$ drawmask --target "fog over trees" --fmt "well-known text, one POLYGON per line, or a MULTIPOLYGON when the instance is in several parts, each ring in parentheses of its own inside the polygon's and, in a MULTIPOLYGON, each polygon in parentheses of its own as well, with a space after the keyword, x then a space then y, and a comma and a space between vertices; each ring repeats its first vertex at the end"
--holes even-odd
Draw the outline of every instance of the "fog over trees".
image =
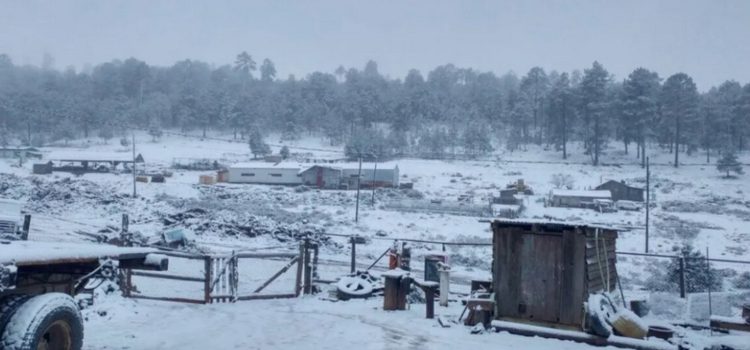
POLYGON ((288 141, 309 134, 320 135, 333 145, 343 145, 349 156, 364 154, 385 158, 397 155, 428 157, 464 156, 479 157, 501 147, 513 151, 535 145, 558 151, 562 159, 582 149, 595 165, 606 161, 607 150, 623 150, 643 163, 648 153, 671 152, 677 165, 682 153, 704 152, 708 162, 716 155, 746 150, 750 132, 750 84, 728 81, 701 93, 687 71, 664 77, 646 68, 636 68, 625 78, 612 77, 603 63, 595 62, 574 72, 547 71, 537 66, 520 75, 511 72, 501 76, 446 64, 424 73, 413 69, 401 80, 380 75, 376 61, 369 61, 361 68, 338 67, 331 72, 313 72, 305 77, 277 77, 274 62, 242 51, 229 65, 215 66, 187 59, 167 67, 153 66, 133 58, 104 63, 82 71, 54 69, 51 56, 42 67, 16 65, 7 55, 0 54, 0 142, 4 145, 28 144, 37 146, 52 142, 63 142, 82 137, 100 137, 103 142, 136 129, 147 130, 155 141, 166 128, 206 133, 210 130, 223 130, 236 139, 245 139, 258 155, 268 152, 259 139, 275 132, 288 141))

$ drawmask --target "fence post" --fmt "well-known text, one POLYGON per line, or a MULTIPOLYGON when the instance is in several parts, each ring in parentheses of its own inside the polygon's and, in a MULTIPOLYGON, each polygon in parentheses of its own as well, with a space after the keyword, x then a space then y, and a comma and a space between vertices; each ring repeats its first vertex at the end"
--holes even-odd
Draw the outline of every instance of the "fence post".
POLYGON ((311 261, 310 250, 310 239, 306 238, 304 242, 305 255, 304 258, 304 294, 312 294, 312 270, 310 265, 311 261))
POLYGON ((204 257, 205 282, 204 280, 204 303, 207 304, 211 303, 211 295, 212 273, 212 258, 208 255, 204 257))
POLYGON ((302 290, 302 279, 304 259, 305 252, 304 249, 304 245, 301 241, 299 244, 299 254, 297 262, 297 268, 295 290, 295 296, 299 296, 302 290))
POLYGON ((31 216, 30 214, 26 214, 25 216, 24 214, 24 218, 21 235, 21 240, 28 240, 28 238, 30 227, 31 216))
POLYGON ((312 270, 312 274, 313 280, 318 279, 319 279, 318 268, 319 243, 315 243, 314 245, 313 243, 313 255, 312 270))
POLYGON ((680 297, 684 299, 685 297, 686 299, 685 278, 685 260, 684 256, 680 258, 679 263, 679 269, 680 297))
POLYGON ((351 247, 351 259, 350 266, 351 264, 350 271, 353 275, 354 274, 356 270, 356 243, 355 236, 351 236, 353 237, 350 237, 351 247))

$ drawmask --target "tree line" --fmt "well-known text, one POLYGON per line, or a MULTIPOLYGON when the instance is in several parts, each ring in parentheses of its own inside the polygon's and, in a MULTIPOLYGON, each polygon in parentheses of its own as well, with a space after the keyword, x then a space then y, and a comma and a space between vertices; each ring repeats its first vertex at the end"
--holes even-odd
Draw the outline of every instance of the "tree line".
POLYGON ((704 151, 709 162, 712 153, 733 153, 746 149, 750 126, 750 84, 728 81, 701 93, 688 73, 678 73, 665 78, 647 68, 637 68, 623 80, 617 80, 598 61, 581 71, 560 72, 534 67, 521 77, 512 72, 500 76, 448 64, 436 67, 425 75, 413 69, 401 80, 381 75, 376 62, 368 61, 363 69, 339 67, 332 72, 314 72, 304 77, 277 78, 275 63, 267 58, 258 64, 250 54, 242 51, 232 64, 214 66, 196 60, 184 60, 167 67, 153 66, 136 59, 116 60, 78 71, 74 69, 56 70, 49 64, 38 67, 14 64, 8 55, 0 55, 0 141, 4 145, 19 143, 34 145, 97 135, 105 141, 135 128, 151 130, 157 136, 162 128, 178 128, 182 130, 224 130, 259 147, 257 139, 274 132, 289 140, 308 134, 322 135, 333 145, 344 145, 348 156, 364 154, 384 158, 399 154, 433 157, 453 155, 476 156, 488 154, 500 146, 512 151, 536 145, 558 151, 563 159, 568 158, 572 144, 580 145, 594 164, 599 164, 608 149, 620 148, 643 162, 652 151, 674 153, 674 164, 678 166, 680 154, 704 151))

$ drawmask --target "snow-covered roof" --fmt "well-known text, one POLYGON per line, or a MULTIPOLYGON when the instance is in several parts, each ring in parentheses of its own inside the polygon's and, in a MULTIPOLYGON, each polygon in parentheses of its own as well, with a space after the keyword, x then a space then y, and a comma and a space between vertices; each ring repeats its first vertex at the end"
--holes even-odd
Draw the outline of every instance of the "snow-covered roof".
POLYGON ((306 165, 301 168, 298 173, 298 174, 302 174, 313 168, 317 167, 335 170, 342 170, 342 168, 337 166, 334 166, 330 164, 314 164, 310 165, 306 165))
POLYGON ((608 190, 571 190, 555 189, 550 193, 554 196, 576 197, 599 198, 611 198, 611 192, 608 190))
POLYGON ((233 169, 298 169, 302 168, 301 164, 289 162, 276 162, 278 163, 270 162, 264 162, 260 161, 258 162, 246 162, 233 164, 228 168, 233 169))
POLYGON ((492 221, 513 224, 540 224, 570 226, 587 227, 603 229, 618 230, 622 229, 614 225, 607 224, 586 222, 580 221, 569 221, 553 220, 534 218, 527 218, 511 219, 499 218, 492 221))
POLYGON ((130 248, 101 244, 90 244, 51 242, 29 241, 0 241, 0 264, 5 264, 13 262, 20 266, 45 264, 61 260, 70 261, 80 261, 104 258, 116 258, 130 254, 146 254, 158 251, 152 248, 130 248))

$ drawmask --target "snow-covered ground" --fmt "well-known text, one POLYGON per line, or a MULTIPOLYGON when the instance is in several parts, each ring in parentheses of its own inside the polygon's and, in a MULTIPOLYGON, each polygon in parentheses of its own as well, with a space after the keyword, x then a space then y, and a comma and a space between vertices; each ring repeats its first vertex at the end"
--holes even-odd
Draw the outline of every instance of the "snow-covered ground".
MULTIPOLYGON (((122 213, 130 214, 131 229, 150 237, 164 229, 164 219, 193 208, 208 209, 200 218, 179 222, 194 228, 201 225, 196 240, 201 249, 218 252, 272 247, 274 251, 295 249, 296 242, 277 235, 227 234, 223 224, 252 224, 288 229, 370 237, 369 243, 357 246, 358 262, 364 268, 392 244, 391 238, 423 239, 462 242, 490 242, 488 218, 425 212, 388 211, 388 202, 412 200, 414 196, 451 203, 468 194, 476 205, 482 205, 508 184, 522 178, 536 193, 525 197, 523 218, 547 218, 614 225, 625 228, 617 242, 617 251, 643 252, 645 212, 598 213, 592 210, 544 207, 544 198, 554 187, 550 181, 554 173, 571 174, 575 189, 589 189, 607 180, 622 180, 643 187, 646 175, 635 157, 610 149, 603 166, 588 166, 589 158, 578 151, 563 163, 558 153, 534 148, 517 153, 500 152, 480 161, 452 161, 405 159, 388 162, 398 165, 403 182, 414 182, 414 191, 378 190, 374 207, 369 190, 362 193, 359 222, 355 224, 355 191, 301 191, 288 187, 222 184, 208 187, 197 185, 198 177, 211 171, 177 171, 163 183, 137 183, 138 199, 131 198, 132 178, 130 174, 31 175, 31 161, 20 167, 12 160, 0 161, 0 197, 28 201, 26 209, 33 214, 30 240, 80 242, 108 226, 119 227, 122 213)), ((312 297, 289 300, 240 302, 236 304, 199 306, 128 300, 108 295, 86 312, 86 349, 174 349, 197 348, 234 349, 275 348, 420 348, 431 349, 500 346, 528 348, 582 348, 580 344, 499 334, 472 335, 461 325, 443 329, 433 320, 424 320, 424 304, 414 304, 408 312, 385 312, 380 309, 382 300, 332 302, 312 297)), ((652 198, 657 205, 651 212, 651 253, 672 254, 673 248, 687 243, 718 258, 750 260, 750 202, 744 194, 750 192, 750 182, 744 177, 724 180, 713 165, 704 165, 705 153, 681 158, 686 165, 677 169, 670 166, 671 154, 652 155, 652 198)), ((136 151, 144 156, 149 169, 169 168, 175 158, 211 158, 226 164, 249 160, 247 143, 221 141, 229 135, 214 135, 208 139, 168 135, 155 143, 146 134, 139 134, 136 151)), ((453 261, 455 290, 462 290, 471 278, 489 278, 490 249, 486 247, 447 247, 453 261)), ((77 158, 130 158, 131 149, 113 141, 106 145, 94 138, 64 146, 42 148, 46 159, 77 158)), ((623 278, 626 299, 650 295, 640 288, 647 284, 649 275, 668 261, 657 262, 637 257, 621 257, 617 268, 623 278)), ((348 272, 349 249, 345 238, 331 237, 321 249, 321 279, 334 279, 348 272)), ((342 158, 341 148, 312 137, 286 144, 301 157, 342 158)), ((243 280, 256 284, 279 268, 279 264, 249 266, 243 280)), ((420 270, 424 254, 442 251, 441 245, 413 243, 413 265, 420 270)), ((167 286, 135 281, 139 288, 156 290, 167 295, 192 292, 181 285, 167 286)), ((691 319, 689 307, 679 306, 661 312, 663 318, 691 319)), ((722 263, 716 266, 740 272, 750 271, 750 265, 722 263)), ((457 318, 462 308, 456 304, 447 309, 438 308, 438 313, 457 318)), ((171 268, 182 273, 192 269, 175 262, 171 268)), ((282 145, 269 137, 275 152, 282 145)), ((728 277, 725 291, 735 291, 728 277)), ((285 289, 292 285, 282 278, 279 282, 285 289)), ((726 317, 739 311, 728 307, 726 317)), ((679 300, 675 293, 665 297, 679 300)))

